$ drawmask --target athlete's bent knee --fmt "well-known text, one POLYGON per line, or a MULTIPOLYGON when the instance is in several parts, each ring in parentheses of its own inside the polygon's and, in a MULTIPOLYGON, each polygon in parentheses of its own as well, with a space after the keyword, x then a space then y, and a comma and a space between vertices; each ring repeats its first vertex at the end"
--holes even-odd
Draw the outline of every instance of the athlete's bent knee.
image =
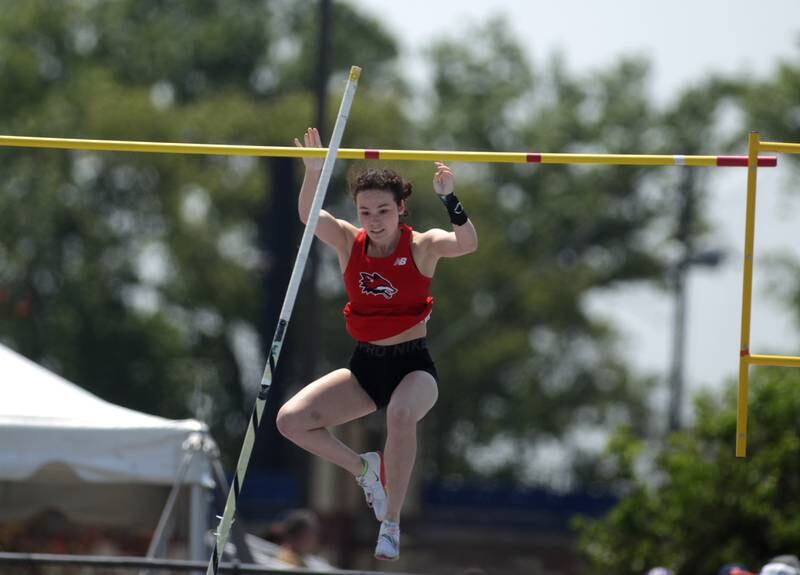
POLYGON ((285 437, 290 440, 299 433, 306 430, 302 423, 302 417, 300 413, 288 406, 288 404, 284 404, 279 411, 276 420, 276 426, 279 432, 285 437))
POLYGON ((396 406, 390 404, 387 409, 387 426, 391 429, 400 431, 412 428, 416 425, 416 420, 414 417, 410 408, 403 405, 396 406))

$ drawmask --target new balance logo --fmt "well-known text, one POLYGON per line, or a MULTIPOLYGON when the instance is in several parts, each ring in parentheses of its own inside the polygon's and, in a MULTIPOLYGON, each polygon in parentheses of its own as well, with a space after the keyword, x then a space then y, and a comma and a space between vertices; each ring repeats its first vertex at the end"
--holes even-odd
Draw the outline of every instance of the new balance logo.
POLYGON ((393 266, 402 266, 406 265, 407 261, 407 257, 398 257, 394 262, 393 266))

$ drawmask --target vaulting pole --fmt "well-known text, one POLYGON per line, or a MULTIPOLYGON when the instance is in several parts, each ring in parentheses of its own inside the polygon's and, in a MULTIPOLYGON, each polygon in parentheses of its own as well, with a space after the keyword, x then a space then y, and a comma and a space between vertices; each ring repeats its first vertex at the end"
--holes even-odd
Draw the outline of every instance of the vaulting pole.
POLYGON ((207 575, 217 575, 224 548, 226 544, 235 513, 240 490, 245 477, 257 431, 261 421, 272 380, 305 267, 336 157, 336 152, 340 144, 356 89, 361 69, 354 66, 351 70, 332 135, 329 149, 330 153, 326 154, 321 173, 293 269, 264 371, 254 409, 245 436, 233 480, 216 534, 215 544, 207 571, 207 575))

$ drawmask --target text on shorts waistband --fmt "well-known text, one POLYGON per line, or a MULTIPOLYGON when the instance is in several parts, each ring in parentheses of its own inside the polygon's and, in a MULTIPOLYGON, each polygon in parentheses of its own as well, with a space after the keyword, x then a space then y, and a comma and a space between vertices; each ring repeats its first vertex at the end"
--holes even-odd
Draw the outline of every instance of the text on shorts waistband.
POLYGON ((375 357, 396 357, 408 354, 413 352, 427 349, 427 343, 425 338, 420 338, 396 344, 384 346, 374 344, 367 342, 357 342, 356 349, 359 351, 375 357))

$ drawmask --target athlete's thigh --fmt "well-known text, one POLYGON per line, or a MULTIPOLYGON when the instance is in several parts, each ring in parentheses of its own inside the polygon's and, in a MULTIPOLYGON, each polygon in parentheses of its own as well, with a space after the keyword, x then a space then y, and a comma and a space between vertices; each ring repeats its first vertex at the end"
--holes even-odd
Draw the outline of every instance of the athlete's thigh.
POLYGON ((419 421, 434 405, 438 397, 438 387, 435 379, 429 372, 418 370, 408 373, 393 392, 387 409, 391 411, 398 408, 407 408, 414 420, 419 421))
POLYGON ((295 417, 305 418, 312 427, 326 427, 338 425, 364 416, 375 411, 376 407, 373 401, 360 385, 349 369, 338 369, 314 381, 303 388, 282 407, 282 411, 289 412, 295 417))

